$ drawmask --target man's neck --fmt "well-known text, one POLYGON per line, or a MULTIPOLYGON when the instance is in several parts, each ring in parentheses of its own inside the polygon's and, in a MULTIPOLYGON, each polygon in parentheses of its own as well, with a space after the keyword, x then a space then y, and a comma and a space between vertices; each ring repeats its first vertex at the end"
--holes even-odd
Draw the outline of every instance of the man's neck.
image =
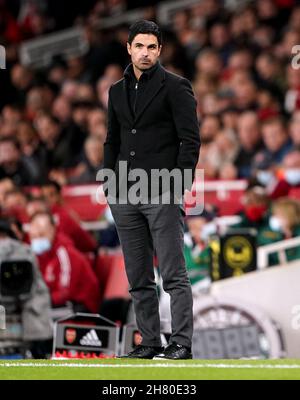
POLYGON ((137 80, 139 80, 143 72, 144 71, 142 71, 139 69, 133 64, 133 68, 134 74, 137 80))
MULTIPOLYGON (((138 68, 133 64, 133 71, 135 76, 138 81, 139 81, 140 78, 144 71, 148 71, 146 70, 141 70, 138 68)), ((149 69, 153 68, 156 65, 157 61, 156 63, 152 65, 149 69)))

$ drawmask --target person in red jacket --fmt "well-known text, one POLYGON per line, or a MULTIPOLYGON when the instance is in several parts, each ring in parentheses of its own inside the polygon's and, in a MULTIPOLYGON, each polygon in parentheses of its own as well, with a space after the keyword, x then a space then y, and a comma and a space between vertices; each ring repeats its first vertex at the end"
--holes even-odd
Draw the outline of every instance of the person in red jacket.
POLYGON ((42 195, 50 208, 52 214, 54 215, 57 225, 59 225, 60 229, 63 233, 71 238, 74 243, 75 247, 79 250, 84 253, 90 252, 94 252, 97 248, 97 244, 96 240, 92 237, 90 233, 81 228, 80 224, 70 212, 63 204, 60 185, 54 181, 49 181, 42 186, 42 195))
POLYGON ((53 216, 47 212, 37 212, 31 219, 29 230, 29 234, 31 242, 31 247, 38 259, 42 275, 50 291, 53 307, 63 306, 68 302, 72 302, 75 311, 99 312, 99 283, 90 265, 83 254, 76 249, 68 238, 61 233, 57 232, 53 216))

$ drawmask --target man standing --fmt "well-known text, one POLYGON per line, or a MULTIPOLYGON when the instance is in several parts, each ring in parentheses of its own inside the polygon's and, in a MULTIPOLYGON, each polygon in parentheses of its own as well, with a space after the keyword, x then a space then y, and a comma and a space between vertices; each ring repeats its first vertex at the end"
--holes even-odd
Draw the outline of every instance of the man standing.
MULTIPOLYGON (((121 161, 126 162, 129 173, 138 168, 144 170, 149 178, 152 170, 165 169, 169 171, 176 169, 183 173, 189 171, 192 177, 187 183, 184 179, 180 191, 181 197, 186 189, 190 190, 199 154, 200 144, 199 129, 196 112, 196 103, 190 83, 187 79, 165 70, 158 60, 162 47, 161 31, 154 22, 142 20, 135 23, 130 27, 127 49, 132 61, 124 71, 124 77, 110 88, 108 106, 108 127, 106 140, 104 146, 104 168, 111 169, 118 175, 124 175, 124 171, 120 167, 121 161)), ((193 330, 192 295, 183 253, 184 209, 180 203, 174 201, 175 197, 173 187, 169 192, 173 200, 166 204, 159 204, 150 197, 150 202, 121 202, 117 204, 108 200, 116 225, 124 255, 127 274, 136 317, 137 326, 142 336, 142 342, 131 352, 123 357, 136 358, 188 359, 192 357, 191 347, 193 330), (155 249, 157 255, 164 289, 171 297, 172 334, 168 345, 164 350, 161 346, 157 290, 153 271, 153 253, 155 249)), ((124 179, 117 188, 117 195, 121 198, 124 179)), ((130 187, 131 183, 126 170, 125 175, 126 187, 130 187)), ((159 199, 162 200, 165 191, 159 185, 159 199)))

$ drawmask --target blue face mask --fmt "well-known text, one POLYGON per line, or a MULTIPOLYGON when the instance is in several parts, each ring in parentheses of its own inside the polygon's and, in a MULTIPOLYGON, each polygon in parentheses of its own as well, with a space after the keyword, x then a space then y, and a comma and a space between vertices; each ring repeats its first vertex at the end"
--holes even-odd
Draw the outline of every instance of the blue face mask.
POLYGON ((299 184, 300 182, 300 169, 287 169, 285 172, 285 179, 290 185, 295 186, 299 184))
POLYGON ((38 238, 32 239, 31 244, 31 248, 34 253, 38 255, 42 254, 45 252, 49 251, 51 248, 51 243, 49 239, 45 238, 41 237, 43 238, 38 238))

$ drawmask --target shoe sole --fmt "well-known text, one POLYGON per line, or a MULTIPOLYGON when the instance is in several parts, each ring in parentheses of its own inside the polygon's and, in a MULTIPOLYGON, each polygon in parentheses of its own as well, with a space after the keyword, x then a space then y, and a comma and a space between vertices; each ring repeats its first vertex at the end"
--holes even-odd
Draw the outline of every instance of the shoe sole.
POLYGON ((117 356, 114 358, 121 359, 153 359, 153 357, 139 357, 123 356, 117 356))
POLYGON ((153 360, 184 360, 193 359, 192 355, 191 357, 179 358, 175 358, 161 357, 155 356, 154 358, 153 356, 153 360))

